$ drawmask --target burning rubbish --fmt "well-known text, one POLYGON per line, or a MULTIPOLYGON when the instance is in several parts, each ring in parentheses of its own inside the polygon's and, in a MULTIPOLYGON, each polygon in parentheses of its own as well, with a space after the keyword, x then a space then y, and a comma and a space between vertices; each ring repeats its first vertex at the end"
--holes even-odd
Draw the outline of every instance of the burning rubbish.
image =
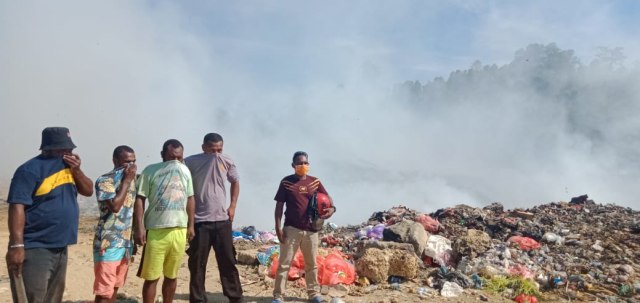
MULTIPOLYGON (((335 294, 355 296, 387 289, 415 295, 415 300, 437 296, 456 297, 463 293, 479 294, 480 300, 489 300, 489 296, 498 296, 519 302, 567 300, 615 302, 635 302, 640 299, 640 236, 639 232, 640 212, 621 206, 597 204, 584 195, 567 202, 549 203, 528 209, 506 210, 497 202, 481 209, 462 205, 438 210, 430 214, 424 214, 401 206, 374 213, 365 223, 357 226, 340 227, 328 222, 322 232, 318 280, 335 294), (334 290, 339 284, 342 290, 334 290)), ((241 242, 249 242, 262 248, 256 250, 255 258, 263 277, 268 278, 277 262, 277 238, 267 233, 245 228, 236 232, 237 245, 241 242)), ((289 280, 299 280, 304 274, 302 256, 298 255, 292 264, 289 280)))

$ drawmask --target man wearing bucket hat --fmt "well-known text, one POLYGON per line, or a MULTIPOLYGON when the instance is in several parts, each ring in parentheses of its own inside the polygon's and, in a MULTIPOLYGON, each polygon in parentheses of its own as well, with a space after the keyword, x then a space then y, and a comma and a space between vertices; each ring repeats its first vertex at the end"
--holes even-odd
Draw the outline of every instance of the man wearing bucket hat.
POLYGON ((65 286, 67 259, 67 246, 77 242, 79 214, 77 194, 90 197, 93 193, 93 182, 82 172, 80 157, 72 152, 76 145, 72 142, 68 128, 63 127, 47 127, 42 131, 41 154, 20 165, 13 175, 7 200, 9 204, 9 228, 10 234, 8 251, 6 256, 7 266, 10 273, 11 287, 14 302, 26 300, 31 303, 38 302, 61 302, 65 286))

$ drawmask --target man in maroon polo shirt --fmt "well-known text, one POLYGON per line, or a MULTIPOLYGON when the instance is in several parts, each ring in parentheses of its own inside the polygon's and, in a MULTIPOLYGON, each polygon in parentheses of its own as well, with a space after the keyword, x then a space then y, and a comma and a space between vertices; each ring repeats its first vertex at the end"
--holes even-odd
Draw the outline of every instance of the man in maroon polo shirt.
MULTIPOLYGON (((319 179, 308 175, 309 165, 307 153, 300 151, 295 153, 293 157, 292 166, 295 170, 295 174, 287 176, 281 181, 275 198, 276 203, 275 214, 276 233, 280 242, 280 250, 279 265, 276 273, 273 303, 283 302, 283 294, 285 289, 289 267, 296 252, 300 247, 305 261, 305 276, 308 297, 311 302, 323 302, 317 279, 318 268, 316 261, 319 240, 317 231, 313 228, 312 223, 307 211, 310 199, 315 192, 329 195, 319 179), (286 205, 284 229, 281 228, 281 221, 285 204, 286 205)), ((327 219, 332 216, 336 208, 332 206, 321 219, 327 219)))

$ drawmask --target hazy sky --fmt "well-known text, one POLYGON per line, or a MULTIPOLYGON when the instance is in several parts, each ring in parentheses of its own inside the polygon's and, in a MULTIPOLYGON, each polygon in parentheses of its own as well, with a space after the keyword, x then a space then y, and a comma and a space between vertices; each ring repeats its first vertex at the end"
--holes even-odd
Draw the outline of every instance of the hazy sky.
MULTIPOLYGON (((494 156, 510 142, 493 140, 493 133, 474 137, 477 143, 492 142, 491 149, 454 143, 460 130, 453 121, 435 118, 427 121, 388 100, 395 85, 406 80, 429 81, 435 77, 447 77, 452 71, 469 68, 474 61, 501 65, 512 61, 515 52, 532 43, 556 43, 560 48, 573 50, 584 63, 593 59, 600 46, 624 48, 629 64, 637 64, 640 51, 640 3, 636 1, 382 1, 249 1, 234 2, 222 1, 107 1, 0 1, 0 67, 1 149, 5 155, 0 165, 0 187, 6 187, 15 168, 38 152, 41 129, 47 126, 69 126, 86 171, 93 179, 111 168, 111 152, 117 144, 130 144, 137 152, 139 168, 160 160, 161 143, 170 138, 182 140, 188 154, 200 152, 201 139, 206 132, 219 132, 225 137, 225 151, 235 159, 241 174, 241 192, 237 216, 238 224, 272 225, 273 199, 280 178, 292 172, 290 156, 298 149, 310 152, 311 174, 320 177, 340 207, 334 221, 342 224, 362 222, 373 212, 401 203, 426 212, 457 203, 481 205, 498 200, 511 207, 562 200, 587 192, 598 201, 637 206, 638 193, 627 184, 602 183, 602 166, 583 166, 601 160, 582 153, 565 162, 566 152, 549 162, 560 162, 565 175, 539 171, 535 165, 513 165, 494 156)), ((470 119, 474 124, 481 127, 486 121, 470 119)), ((517 94, 512 99, 525 99, 517 94)))

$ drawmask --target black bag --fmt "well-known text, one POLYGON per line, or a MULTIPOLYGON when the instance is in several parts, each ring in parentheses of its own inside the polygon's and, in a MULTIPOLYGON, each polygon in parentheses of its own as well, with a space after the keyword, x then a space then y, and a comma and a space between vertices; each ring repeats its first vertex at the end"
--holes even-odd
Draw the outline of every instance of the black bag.
POLYGON ((312 231, 316 232, 321 231, 324 225, 324 219, 322 219, 319 213, 318 209, 317 196, 317 192, 314 192, 312 196, 310 197, 307 209, 307 215, 310 225, 312 231))

